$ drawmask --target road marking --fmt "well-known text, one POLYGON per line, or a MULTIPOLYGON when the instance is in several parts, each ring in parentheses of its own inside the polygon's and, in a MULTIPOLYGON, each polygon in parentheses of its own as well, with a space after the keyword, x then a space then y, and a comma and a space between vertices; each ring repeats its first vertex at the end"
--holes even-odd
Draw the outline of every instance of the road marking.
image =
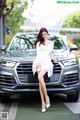
POLYGON ((15 120, 17 112, 18 107, 18 103, 16 102, 14 103, 12 103, 10 109, 8 117, 8 120, 15 120))
POLYGON ((63 103, 75 114, 80 114, 80 102, 76 102, 78 103, 63 103))
POLYGON ((0 102, 0 118, 1 120, 1 115, 4 108, 4 104, 1 104, 0 102))
POLYGON ((0 114, 2 112, 4 108, 4 104, 1 104, 0 102, 0 114))

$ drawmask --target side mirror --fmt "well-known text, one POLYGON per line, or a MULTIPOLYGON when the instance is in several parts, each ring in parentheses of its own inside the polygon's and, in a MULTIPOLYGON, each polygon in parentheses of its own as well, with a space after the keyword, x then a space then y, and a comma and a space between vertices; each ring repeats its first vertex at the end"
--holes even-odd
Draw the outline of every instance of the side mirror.
POLYGON ((0 51, 4 51, 5 53, 6 49, 6 46, 4 45, 2 46, 0 46, 0 51))
POLYGON ((73 44, 71 44, 70 47, 70 52, 74 50, 78 50, 78 49, 77 45, 73 44))

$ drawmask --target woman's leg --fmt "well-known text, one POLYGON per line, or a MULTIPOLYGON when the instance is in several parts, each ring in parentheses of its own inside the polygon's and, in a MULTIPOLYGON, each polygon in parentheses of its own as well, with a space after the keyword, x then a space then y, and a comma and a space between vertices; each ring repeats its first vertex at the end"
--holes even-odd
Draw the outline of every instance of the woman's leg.
POLYGON ((41 99, 42 109, 45 109, 45 105, 44 96, 41 86, 40 81, 39 83, 39 87, 40 95, 41 99))
MULTIPOLYGON (((47 93, 46 84, 45 86, 44 76, 47 71, 43 69, 42 68, 40 72, 38 72, 38 78, 40 86, 41 96, 43 92, 43 96, 45 97, 46 104, 50 103, 49 102, 49 98, 47 93)), ((45 103, 43 101, 41 102, 45 103)), ((42 98, 40 99, 43 100, 42 98)))

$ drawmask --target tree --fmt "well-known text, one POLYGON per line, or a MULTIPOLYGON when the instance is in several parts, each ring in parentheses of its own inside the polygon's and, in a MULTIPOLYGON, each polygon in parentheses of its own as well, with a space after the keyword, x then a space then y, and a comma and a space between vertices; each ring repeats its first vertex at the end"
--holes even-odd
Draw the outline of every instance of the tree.
POLYGON ((0 0, 0 17, 3 16, 3 21, 4 35, 4 45, 5 43, 5 28, 6 24, 9 26, 10 30, 10 34, 8 37, 7 35, 6 44, 8 39, 9 41, 17 31, 18 33, 20 25, 22 24, 25 18, 22 17, 22 13, 24 12, 24 9, 26 9, 28 4, 27 1, 28 0, 0 0))
POLYGON ((80 11, 76 11, 78 12, 75 12, 66 17, 63 24, 63 27, 69 27, 76 28, 80 28, 80 11))
MULTIPOLYGON (((28 6, 27 0, 14 0, 14 7, 11 12, 7 15, 6 22, 6 23, 9 27, 10 31, 10 33, 11 34, 7 35, 6 44, 8 45, 10 41, 14 35, 15 34, 19 31, 20 27, 23 23, 25 18, 22 17, 22 13, 23 13, 26 8, 27 10, 27 4, 28 6)), ((7 0, 7 4, 9 5, 10 4, 10 0, 7 0)))
POLYGON ((11 3, 11 5, 9 9, 8 9, 6 4, 6 0, 0 0, 0 20, 2 16, 3 21, 2 26, 3 24, 3 44, 5 44, 5 19, 8 13, 12 10, 13 6, 13 3, 11 3))
POLYGON ((3 12, 6 6, 6 0, 0 0, 0 18, 3 14, 3 12))
MULTIPOLYGON (((69 27, 76 28, 80 28, 80 11, 76 11, 78 12, 75 12, 66 17, 63 24, 63 27, 69 27)), ((74 44, 76 44, 80 50, 80 39, 78 39, 74 40, 76 39, 72 40, 74 44)), ((69 41, 70 41, 70 40, 69 39, 69 41)))

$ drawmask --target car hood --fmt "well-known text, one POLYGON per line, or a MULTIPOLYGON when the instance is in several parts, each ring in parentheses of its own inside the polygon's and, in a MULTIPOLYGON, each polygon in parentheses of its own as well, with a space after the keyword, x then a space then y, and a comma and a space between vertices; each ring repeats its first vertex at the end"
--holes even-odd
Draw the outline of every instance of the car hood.
MULTIPOLYGON (((36 51, 35 50, 29 51, 31 50, 24 52, 26 51, 11 51, 13 52, 8 51, 1 56, 0 59, 0 60, 9 61, 23 62, 29 61, 33 61, 35 59, 36 55, 36 51)), ((66 51, 60 50, 55 50, 54 52, 55 58, 56 56, 57 61, 62 61, 63 60, 75 58, 75 55, 69 52, 69 50, 64 50, 66 51)))
POLYGON ((69 59, 74 59, 75 57, 75 55, 68 50, 56 50, 54 53, 57 60, 57 61, 61 61, 69 59))

